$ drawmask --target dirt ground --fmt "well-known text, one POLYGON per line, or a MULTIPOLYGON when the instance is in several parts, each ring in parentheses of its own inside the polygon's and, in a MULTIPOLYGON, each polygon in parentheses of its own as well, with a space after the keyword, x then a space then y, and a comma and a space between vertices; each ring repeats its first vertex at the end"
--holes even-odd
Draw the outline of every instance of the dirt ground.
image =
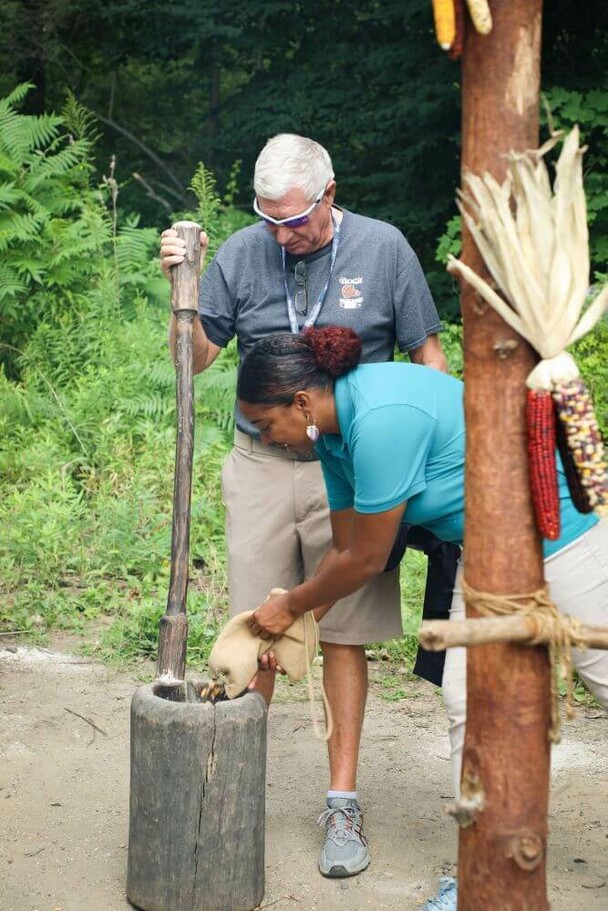
MULTIPOLYGON (((124 891, 127 850, 130 698, 139 681, 69 653, 75 644, 69 640, 54 641, 50 650, 29 649, 5 639, 0 646, 0 685, 3 707, 0 716, 0 911, 129 911, 124 891)), ((422 683, 406 685, 407 699, 387 703, 374 688, 367 713, 359 786, 373 858, 369 870, 356 878, 334 881, 322 879, 315 867, 321 832, 314 825, 323 805, 326 770, 325 747, 313 737, 307 703, 285 683, 270 714, 267 780, 267 821, 266 894, 261 906, 276 911, 414 911, 435 889, 438 874, 453 871, 457 836, 455 824, 443 815, 442 807, 450 793, 447 738, 441 703, 433 688, 422 683)), ((608 717, 589 709, 567 726, 563 743, 554 750, 548 871, 551 911, 608 911, 608 717)), ((508 896, 503 906, 493 911, 508 911, 508 896)))

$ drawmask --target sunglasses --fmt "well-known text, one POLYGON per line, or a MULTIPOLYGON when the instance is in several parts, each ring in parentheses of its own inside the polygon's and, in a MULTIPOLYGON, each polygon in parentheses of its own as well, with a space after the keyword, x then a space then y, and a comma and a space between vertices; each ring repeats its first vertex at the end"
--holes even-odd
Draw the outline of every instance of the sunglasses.
POLYGON ((257 197, 254 198, 253 205, 254 212, 267 224, 277 226, 283 226, 289 228, 297 228, 305 225, 309 222, 311 214, 322 199, 325 193, 326 187, 324 187, 322 191, 305 211, 298 215, 282 219, 276 219, 262 212, 259 207, 257 197))

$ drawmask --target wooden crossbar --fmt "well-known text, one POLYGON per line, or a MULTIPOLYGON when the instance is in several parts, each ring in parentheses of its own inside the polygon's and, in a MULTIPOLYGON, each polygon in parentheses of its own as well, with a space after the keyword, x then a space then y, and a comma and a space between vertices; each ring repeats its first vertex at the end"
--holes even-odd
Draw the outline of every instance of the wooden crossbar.
MULTIPOLYGON (((505 643, 538 644, 549 642, 549 632, 540 635, 540 643, 537 638, 538 628, 532 617, 521 616, 466 619, 461 621, 423 621, 419 633, 420 644, 428 651, 438 651, 454 647, 467 647, 495 643, 505 643)), ((608 627, 596 627, 581 625, 576 632, 585 642, 587 647, 608 650, 608 627)))

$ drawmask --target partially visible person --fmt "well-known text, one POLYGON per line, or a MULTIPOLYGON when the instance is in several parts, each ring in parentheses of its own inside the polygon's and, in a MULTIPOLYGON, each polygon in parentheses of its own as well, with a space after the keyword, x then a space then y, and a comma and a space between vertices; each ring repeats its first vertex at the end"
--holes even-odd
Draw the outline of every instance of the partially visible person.
MULTIPOLYGON (((356 328, 362 339, 364 361, 392 361, 395 345, 415 362, 444 371, 447 365, 437 333, 442 327, 418 259, 400 231, 388 224, 356 214, 336 205, 336 184, 331 158, 321 145, 305 137, 285 133, 270 139, 255 162, 253 208, 261 222, 236 232, 219 250, 201 278, 198 321, 194 324, 194 372, 205 370, 236 335, 240 361, 258 340, 283 330, 297 335, 306 326, 334 324, 356 328)), ((269 445, 237 408, 234 446, 223 467, 222 482, 227 524, 228 575, 231 615, 256 607, 274 587, 291 588, 313 574, 331 541, 328 507, 320 467, 312 450, 300 452, 269 445)), ((334 719, 334 732, 328 744, 330 775, 325 812, 319 818, 326 832, 318 867, 325 876, 349 876, 363 871, 371 861, 358 798, 356 777, 367 690, 366 644, 399 636, 402 632, 397 555, 391 560, 392 570, 375 577, 353 595, 342 600, 321 624, 324 682, 334 719)), ((426 536, 421 545, 430 553, 425 608, 429 616, 450 599, 458 549, 426 536)), ((170 229, 162 234, 161 262, 165 272, 183 260, 184 245, 170 229)), ((416 670, 438 682, 441 672, 434 657, 424 655, 416 670)), ((261 672, 257 685, 268 701, 272 697, 274 674, 261 672)), ((169 340, 174 350, 175 324, 172 320, 169 340)))
MULTIPOLYGON (((298 452, 310 451, 314 439, 328 493, 333 541, 314 577, 258 606, 251 619, 252 631, 263 636, 278 635, 307 610, 329 617, 336 601, 355 592, 381 572, 400 524, 405 521, 427 529, 440 539, 461 544, 464 536, 465 431, 462 382, 422 366, 398 363, 359 365, 362 344, 353 330, 329 326, 298 336, 280 335, 260 341, 245 358, 236 389, 242 414, 260 430, 262 440, 298 452)), ((561 535, 557 541, 544 541, 544 570, 551 598, 560 611, 591 626, 608 626, 608 521, 577 512, 570 497, 564 473, 560 470, 561 535)), ((455 793, 459 790, 466 710, 466 649, 449 650, 443 681, 451 745, 451 764, 455 793)), ((573 660, 579 676, 608 711, 608 651, 573 649, 573 660)), ((443 882, 439 895, 426 903, 425 911, 456 910, 457 888, 454 879, 443 882)), ((451 605, 451 618, 461 619, 465 612, 460 585, 461 563, 451 605)))

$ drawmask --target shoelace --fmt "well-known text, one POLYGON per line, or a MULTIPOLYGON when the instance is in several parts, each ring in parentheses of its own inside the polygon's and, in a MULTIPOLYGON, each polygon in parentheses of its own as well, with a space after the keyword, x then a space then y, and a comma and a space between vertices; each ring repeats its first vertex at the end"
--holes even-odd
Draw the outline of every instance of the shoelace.
POLYGON ((441 909, 450 909, 455 907, 452 899, 456 894, 457 885, 454 879, 450 877, 440 877, 440 890, 437 896, 426 903, 424 907, 430 911, 441 911, 441 909))
POLYGON ((328 828, 328 834, 336 844, 343 844, 352 839, 366 844, 362 829, 362 814, 359 808, 348 805, 344 807, 333 808, 327 807, 318 818, 318 826, 328 828))

